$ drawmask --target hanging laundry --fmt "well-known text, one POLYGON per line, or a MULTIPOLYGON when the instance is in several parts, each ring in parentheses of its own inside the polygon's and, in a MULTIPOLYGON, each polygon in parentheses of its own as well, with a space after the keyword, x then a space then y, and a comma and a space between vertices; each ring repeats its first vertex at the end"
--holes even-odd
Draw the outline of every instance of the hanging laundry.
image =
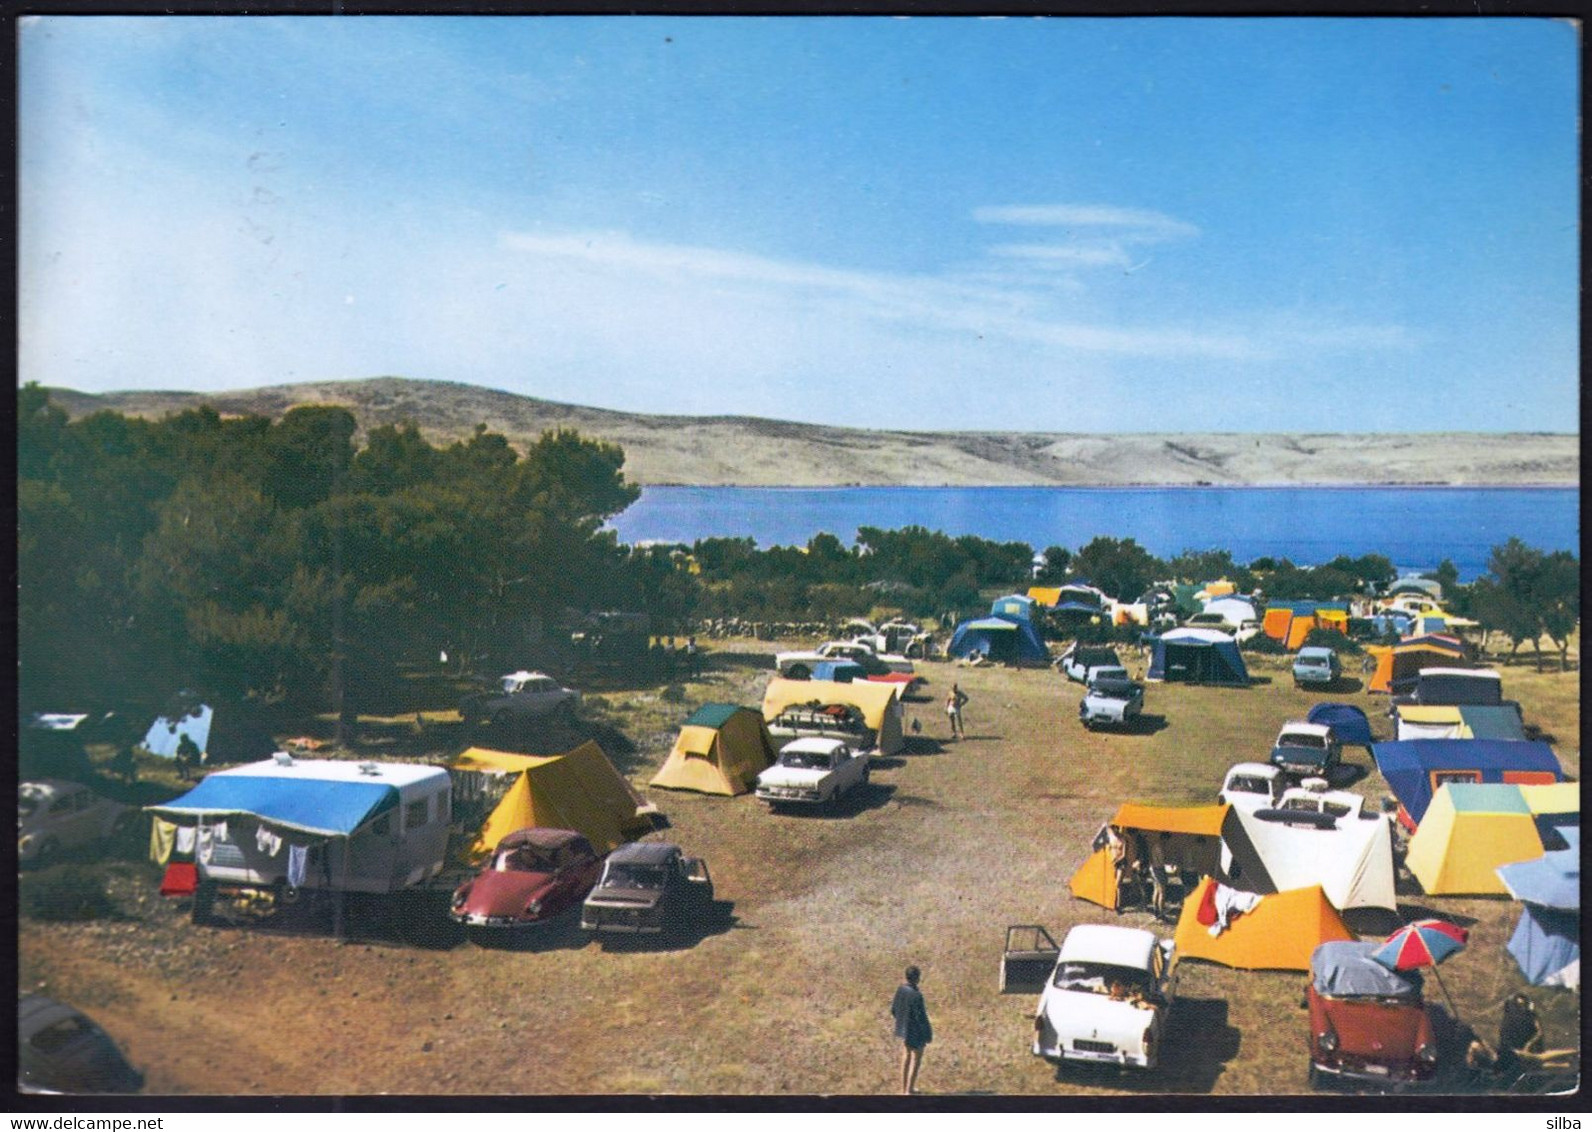
POLYGON ((170 859, 176 844, 178 826, 155 817, 152 822, 149 853, 151 861, 158 865, 166 865, 170 859))
POLYGON ((191 826, 179 826, 176 830, 175 853, 191 857, 195 853, 196 845, 196 828, 191 826))
POLYGON ((213 825, 214 834, 216 838, 222 841, 230 841, 228 826, 226 820, 218 820, 213 825))
POLYGON ((1231 919, 1239 915, 1253 910, 1261 901, 1260 895, 1254 893, 1242 892, 1224 885, 1217 884, 1215 888, 1216 923, 1208 929, 1210 936, 1215 937, 1228 928, 1231 919))
POLYGON ((211 828, 199 827, 197 831, 197 844, 196 859, 201 863, 207 864, 212 860, 215 830, 211 828))
POLYGON ((300 845, 290 845, 288 853, 287 884, 293 888, 299 888, 303 886, 306 878, 307 866, 307 847, 300 845))
POLYGON ((167 867, 159 891, 162 896, 186 896, 194 894, 197 888, 197 868, 192 862, 172 861, 167 867))
POLYGON ((283 843, 280 836, 265 826, 261 825, 256 828, 256 841, 259 851, 273 857, 280 853, 283 843))

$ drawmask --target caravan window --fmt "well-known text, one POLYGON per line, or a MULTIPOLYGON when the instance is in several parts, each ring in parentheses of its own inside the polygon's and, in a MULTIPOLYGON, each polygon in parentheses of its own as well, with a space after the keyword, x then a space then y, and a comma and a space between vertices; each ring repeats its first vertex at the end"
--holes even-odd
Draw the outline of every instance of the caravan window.
POLYGON ((408 804, 405 809, 404 825, 406 830, 418 828, 427 824, 429 820, 429 798, 422 798, 408 804))
POLYGON ((1447 783, 1482 783, 1482 773, 1478 770, 1440 770, 1431 772, 1431 778, 1432 788, 1434 792, 1447 783))
POLYGON ((371 824, 370 829, 371 834, 378 836, 388 836, 391 831, 391 813, 385 813, 379 817, 371 824))

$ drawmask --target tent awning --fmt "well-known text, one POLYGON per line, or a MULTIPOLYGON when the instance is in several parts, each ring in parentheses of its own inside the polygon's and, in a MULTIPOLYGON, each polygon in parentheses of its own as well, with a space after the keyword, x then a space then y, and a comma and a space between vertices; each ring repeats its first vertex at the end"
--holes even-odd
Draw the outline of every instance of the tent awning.
POLYGON ((1109 823, 1117 828, 1215 837, 1220 836, 1228 809, 1226 805, 1191 807, 1160 807, 1129 803, 1121 806, 1109 823))
POLYGON ((307 780, 218 774, 208 777, 186 795, 146 810, 179 824, 191 824, 199 820, 246 816, 271 826, 326 837, 348 836, 375 816, 398 805, 399 791, 386 783, 307 780))

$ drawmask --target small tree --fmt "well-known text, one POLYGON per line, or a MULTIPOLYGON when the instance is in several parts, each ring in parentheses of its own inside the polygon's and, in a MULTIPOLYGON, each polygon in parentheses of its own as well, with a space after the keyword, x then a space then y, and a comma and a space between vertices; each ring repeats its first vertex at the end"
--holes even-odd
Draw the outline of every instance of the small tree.
MULTIPOLYGON (((1531 603, 1537 611, 1543 632, 1552 640, 1559 653, 1561 671, 1567 671, 1569 638, 1579 621, 1579 562, 1572 553, 1560 550, 1544 556, 1535 580, 1531 603)), ((1538 648, 1538 666, 1540 670, 1540 648, 1538 648)))

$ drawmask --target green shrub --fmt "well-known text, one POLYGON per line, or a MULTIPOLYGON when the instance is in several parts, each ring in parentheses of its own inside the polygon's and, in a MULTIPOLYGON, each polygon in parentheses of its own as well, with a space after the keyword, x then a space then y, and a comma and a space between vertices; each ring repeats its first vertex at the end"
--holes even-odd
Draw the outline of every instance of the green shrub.
POLYGON ((1357 655, 1362 651, 1359 643, 1351 639, 1336 629, 1319 627, 1309 631, 1302 646, 1330 648, 1339 653, 1357 655))
POLYGON ((82 865, 69 864, 59 869, 25 878, 20 892, 22 909, 33 919, 47 921, 86 921, 105 917, 115 912, 115 907, 106 890, 104 880, 96 870, 82 865))
POLYGON ((1263 633, 1259 633, 1239 645, 1243 651, 1261 655, 1282 655, 1288 651, 1282 642, 1263 633))
POLYGON ((669 684, 660 694, 660 698, 666 703, 682 703, 686 698, 686 689, 680 684, 669 684))

